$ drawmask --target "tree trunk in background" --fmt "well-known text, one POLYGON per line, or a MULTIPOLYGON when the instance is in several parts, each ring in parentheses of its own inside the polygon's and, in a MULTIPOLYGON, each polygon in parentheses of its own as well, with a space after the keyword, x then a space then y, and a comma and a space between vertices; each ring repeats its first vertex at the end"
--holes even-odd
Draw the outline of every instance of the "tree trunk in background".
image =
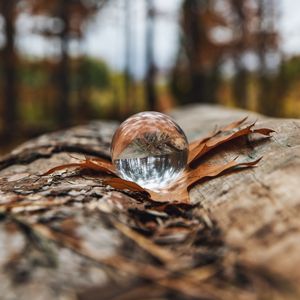
POLYGON ((157 107, 157 95, 155 87, 156 75, 156 69, 154 57, 154 40, 155 22, 154 24, 155 15, 154 0, 147 0, 147 16, 146 39, 146 62, 147 70, 145 84, 145 89, 147 104, 149 110, 155 110, 157 107))
POLYGON ((217 93, 219 85, 221 80, 220 69, 220 62, 217 60, 214 64, 209 75, 209 81, 207 98, 205 98, 208 102, 213 103, 218 103, 217 93))
MULTIPOLYGON (((273 114, 273 108, 272 108, 274 104, 273 102, 272 87, 269 76, 265 73, 265 68, 264 70, 263 65, 259 71, 260 73, 258 77, 258 101, 261 114, 262 113, 272 116, 273 114)), ((262 61, 264 60, 259 60, 262 61)))
POLYGON ((247 90, 248 84, 248 72, 244 67, 240 66, 240 62, 236 62, 236 73, 233 80, 233 97, 237 106, 243 108, 247 108, 248 96, 247 90))
POLYGON ((195 71, 193 67, 192 66, 190 72, 191 88, 188 97, 191 100, 187 102, 193 101, 191 102, 197 102, 202 103, 200 102, 205 102, 206 94, 205 90, 206 90, 207 85, 206 78, 205 74, 201 71, 195 71))
POLYGON ((231 4, 236 16, 234 29, 235 31, 234 35, 238 36, 241 35, 241 37, 238 41, 234 46, 233 51, 233 59, 236 73, 233 80, 233 97, 235 102, 237 106, 243 108, 247 108, 248 96, 248 72, 245 66, 244 67, 243 56, 245 51, 248 47, 247 43, 249 34, 249 16, 247 19, 247 7, 245 7, 248 1, 232 0, 231 4))
POLYGON ((14 17, 15 1, 11 0, 9 1, 4 1, 0 5, 5 22, 5 33, 6 43, 4 47, 2 52, 3 74, 3 126, 3 136, 6 143, 13 138, 17 131, 17 94, 16 79, 17 75, 16 66, 16 53, 14 47, 15 28, 14 23, 14 17))
POLYGON ((177 61, 176 65, 173 71, 171 83, 175 97, 178 97, 180 102, 183 103, 207 102, 212 103, 217 102, 217 91, 220 80, 220 75, 219 70, 221 59, 217 46, 210 40, 209 35, 211 24, 206 21, 214 14, 210 11, 209 2, 193 0, 185 0, 182 5, 182 30, 183 34, 177 61))
POLYGON ((187 98, 189 98, 188 102, 207 103, 217 103, 217 94, 216 96, 217 89, 220 79, 218 66, 216 64, 214 67, 209 73, 201 70, 197 70, 191 65, 190 75, 191 77, 191 88, 187 98))
POLYGON ((125 40, 125 48, 124 46, 125 54, 125 67, 124 72, 125 94, 125 106, 123 109, 125 113, 125 116, 131 114, 133 108, 132 105, 132 84, 131 63, 131 53, 132 49, 131 40, 131 22, 132 18, 131 9, 132 0, 125 0, 125 24, 124 28, 125 40))
POLYGON ((70 97, 69 74, 69 55, 68 51, 69 41, 69 36, 68 32, 69 28, 68 0, 61 0, 60 7, 59 16, 63 23, 64 28, 63 29, 59 36, 61 45, 61 56, 60 61, 58 67, 57 74, 55 79, 58 91, 57 121, 60 127, 67 127, 70 123, 70 97))
POLYGON ((259 30, 257 38, 257 55, 259 60, 258 81, 258 101, 261 112, 265 114, 270 114, 270 110, 272 103, 270 95, 268 95, 270 92, 269 88, 269 84, 268 71, 266 63, 266 57, 268 46, 266 36, 266 30, 264 22, 266 15, 266 9, 264 0, 259 0, 258 3, 259 7, 258 11, 259 25, 259 30))
POLYGON ((78 99, 77 112, 77 119, 80 121, 86 121, 90 116, 91 118, 91 113, 89 100, 91 95, 90 90, 90 82, 89 64, 87 60, 84 56, 82 56, 79 61, 79 65, 77 68, 77 88, 76 86, 78 99))
POLYGON ((287 95, 287 94, 292 86, 293 80, 288 78, 288 75, 285 67, 284 66, 284 61, 283 54, 281 54, 281 64, 280 66, 278 75, 277 75, 273 84, 275 85, 274 99, 274 103, 273 107, 274 111, 273 110, 274 115, 280 117, 284 116, 284 100, 287 95))
POLYGON ((201 65, 198 64, 198 57, 202 44, 201 40, 205 35, 205 31, 203 26, 202 21, 198 13, 200 12, 199 5, 201 5, 194 0, 186 0, 183 4, 184 28, 186 53, 187 51, 189 69, 190 83, 191 84, 188 99, 195 99, 191 101, 201 102, 205 102, 207 95, 206 91, 207 89, 207 79, 201 65))
MULTIPOLYGON (((260 66, 258 79, 259 81, 259 86, 258 103, 259 103, 261 112, 267 115, 274 116, 278 116, 282 110, 282 99, 278 99, 277 94, 276 96, 277 90, 276 83, 274 79, 274 76, 267 63, 267 57, 271 52, 273 56, 276 51, 278 54, 278 45, 276 37, 278 35, 275 29, 275 25, 276 18, 274 9, 275 7, 273 0, 259 0, 258 3, 259 7, 258 12, 259 23, 259 28, 257 40, 257 55, 259 59, 259 64, 260 66)), ((280 77, 280 74, 277 75, 280 77)))

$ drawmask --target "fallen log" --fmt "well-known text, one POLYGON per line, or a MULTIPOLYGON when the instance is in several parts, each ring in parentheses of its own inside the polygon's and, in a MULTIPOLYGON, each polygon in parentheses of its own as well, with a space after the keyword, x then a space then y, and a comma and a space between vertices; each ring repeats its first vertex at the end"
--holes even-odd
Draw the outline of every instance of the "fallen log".
POLYGON ((117 190, 102 183, 102 175, 91 172, 64 171, 48 176, 39 176, 51 168, 61 164, 72 163, 85 156, 109 158, 110 141, 117 124, 113 122, 94 121, 87 125, 45 135, 27 142, 0 159, 0 281, 1 299, 218 299, 300 299, 300 256, 300 224, 298 216, 300 209, 300 121, 289 119, 272 119, 248 112, 209 106, 194 106, 174 111, 172 115, 182 127, 190 140, 204 136, 215 128, 248 115, 250 120, 258 119, 257 126, 273 128, 276 132, 271 139, 253 138, 236 140, 217 149, 202 159, 212 161, 229 160, 236 156, 252 159, 264 156, 256 168, 224 174, 219 177, 201 182, 190 191, 191 205, 177 205, 170 203, 154 203, 146 199, 142 193, 117 190))

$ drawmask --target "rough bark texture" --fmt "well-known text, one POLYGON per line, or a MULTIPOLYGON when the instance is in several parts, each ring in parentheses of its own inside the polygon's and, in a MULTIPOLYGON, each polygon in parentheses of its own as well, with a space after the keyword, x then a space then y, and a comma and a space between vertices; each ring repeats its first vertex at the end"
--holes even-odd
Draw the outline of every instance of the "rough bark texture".
POLYGON ((21 146, 0 160, 0 281, 1 299, 217 299, 299 299, 300 266, 300 224, 298 214, 300 210, 300 120, 269 119, 243 111, 230 110, 218 107, 195 106, 176 111, 173 115, 184 129, 190 139, 198 138, 213 130, 216 125, 222 125, 248 114, 251 119, 259 118, 258 126, 268 127, 278 131, 271 139, 241 139, 214 151, 203 159, 228 160, 238 155, 252 158, 264 156, 258 167, 224 175, 197 185, 191 192, 192 206, 150 203, 142 194, 119 191, 103 185, 101 181, 104 175, 87 172, 65 171, 44 177, 37 176, 57 165, 74 161, 84 155, 109 156, 110 139, 117 125, 111 122, 95 122, 88 125, 43 136, 21 146))

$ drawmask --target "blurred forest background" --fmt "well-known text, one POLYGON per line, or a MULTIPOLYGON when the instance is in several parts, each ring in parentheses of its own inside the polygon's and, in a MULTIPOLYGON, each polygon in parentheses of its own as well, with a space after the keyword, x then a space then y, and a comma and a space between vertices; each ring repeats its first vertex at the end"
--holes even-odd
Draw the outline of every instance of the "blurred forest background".
POLYGON ((98 118, 117 119, 121 120, 133 113, 143 110, 155 110, 166 111, 175 106, 191 103, 215 103, 254 110, 271 116, 290 117, 300 117, 300 54, 300 47, 291 53, 285 52, 284 41, 294 38, 293 34, 287 37, 282 34, 283 0, 67 0, 0 0, 0 130, 2 151, 7 147, 26 139, 45 132, 98 118))

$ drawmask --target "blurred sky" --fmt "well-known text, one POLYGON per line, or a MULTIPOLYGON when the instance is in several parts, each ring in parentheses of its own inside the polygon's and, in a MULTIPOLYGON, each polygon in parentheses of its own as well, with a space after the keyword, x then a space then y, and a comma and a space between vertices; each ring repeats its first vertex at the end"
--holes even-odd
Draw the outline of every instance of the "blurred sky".
MULTIPOLYGON (((87 34, 82 49, 75 43, 71 44, 71 50, 75 54, 81 50, 92 56, 102 58, 109 63, 110 66, 117 70, 123 69, 125 56, 124 52, 125 38, 125 15, 124 13, 125 1, 131 1, 131 43, 131 57, 132 73, 139 78, 144 74, 145 68, 145 16, 146 10, 144 1, 130 0, 112 0, 108 6, 98 14, 86 29, 87 34)), ((179 32, 178 22, 179 18, 179 10, 182 0, 155 0, 155 5, 160 14, 156 20, 155 31, 155 56, 158 67, 162 70, 168 70, 174 61, 177 51, 179 32)), ((286 55, 300 54, 300 20, 299 16, 300 6, 300 2, 293 0, 276 0, 279 6, 279 20, 278 27, 281 34, 281 47, 286 55)), ((29 16, 23 16, 20 22, 19 30, 20 36, 18 46, 22 51, 31 56, 39 57, 46 54, 54 56, 58 48, 53 42, 51 46, 42 38, 37 35, 30 34, 31 22, 29 16)))

